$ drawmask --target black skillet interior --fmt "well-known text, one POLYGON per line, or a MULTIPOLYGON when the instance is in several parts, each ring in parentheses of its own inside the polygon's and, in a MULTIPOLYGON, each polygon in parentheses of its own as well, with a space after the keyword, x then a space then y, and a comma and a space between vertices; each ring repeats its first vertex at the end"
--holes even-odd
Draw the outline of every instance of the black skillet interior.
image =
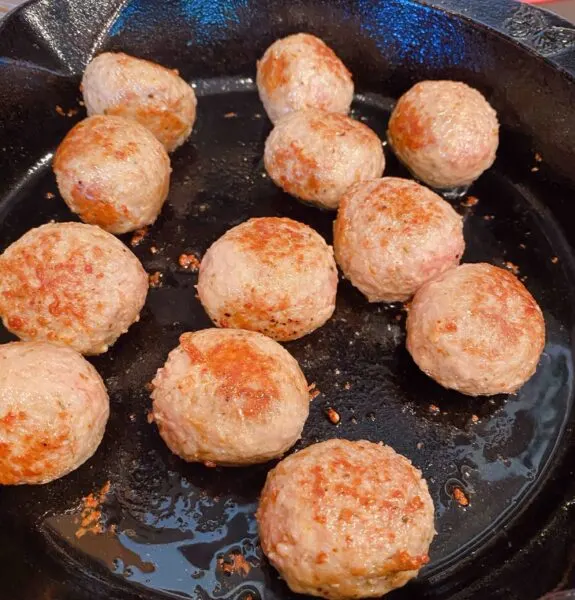
MULTIPOLYGON (((395 98, 418 79, 458 78, 480 88, 498 110, 504 127, 497 164, 469 190, 480 202, 468 209, 457 196, 449 199, 465 217, 466 261, 487 261, 515 268, 542 306, 548 327, 547 345, 537 375, 514 397, 471 399, 445 391, 417 371, 404 348, 404 313, 401 306, 370 305, 348 283, 341 281, 335 317, 320 331, 287 346, 320 391, 298 448, 332 436, 388 442, 423 470, 435 501, 438 534, 420 580, 389 598, 534 598, 568 581, 574 537, 570 473, 575 281, 572 170, 575 163, 575 83, 569 74, 575 55, 570 46, 575 31, 547 14, 503 0, 465 2, 464 17, 451 14, 458 2, 445 0, 426 6, 410 0, 267 1, 239 0, 93 1, 36 1, 11 15, 2 26, 0 40, 0 249, 36 225, 73 218, 59 197, 50 168, 51 153, 68 129, 85 114, 78 103, 78 79, 88 59, 100 49, 123 50, 179 69, 183 77, 194 82, 199 99, 198 120, 190 141, 173 155, 173 180, 168 202, 149 235, 135 250, 149 272, 163 273, 162 287, 151 290, 142 318, 106 355, 92 359, 111 391, 112 414, 104 441, 93 460, 71 475, 45 487, 0 488, 0 600, 176 598, 289 598, 293 596, 260 554, 254 520, 257 497, 269 466, 237 470, 188 465, 172 456, 146 418, 150 403, 146 386, 182 332, 211 325, 195 296, 196 275, 177 266, 180 253, 201 253, 228 228, 254 216, 285 215, 309 224, 330 240, 333 215, 306 207, 279 191, 265 175, 262 164, 263 143, 271 128, 254 89, 255 61, 272 41, 294 31, 310 31, 326 39, 353 72, 357 91, 352 113, 385 139, 386 123, 395 98), (101 514, 106 533, 77 538, 79 500, 108 482, 112 484, 101 514), (222 565, 238 552, 252 565, 249 574, 228 574, 222 565), (453 500, 453 488, 460 487, 471 500, 466 509, 453 500), (334 407, 342 417, 337 428, 325 418, 325 408, 334 407), (476 21, 504 30, 504 36, 476 21), (552 58, 545 61, 526 46, 552 58)), ((386 148, 389 175, 408 176, 386 148)), ((2 330, 0 341, 12 339, 2 330)))

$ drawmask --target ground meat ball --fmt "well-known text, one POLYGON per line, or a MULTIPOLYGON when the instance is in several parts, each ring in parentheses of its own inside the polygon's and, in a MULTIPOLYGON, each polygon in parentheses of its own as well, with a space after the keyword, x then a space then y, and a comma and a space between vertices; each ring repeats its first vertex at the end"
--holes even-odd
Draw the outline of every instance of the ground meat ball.
POLYGON ((31 230, 7 248, 0 258, 0 315, 6 328, 24 340, 45 340, 69 346, 84 354, 99 354, 105 352, 128 327, 138 319, 147 295, 148 281, 147 275, 136 256, 115 237, 95 226, 76 223, 52 223, 31 230))
POLYGON ((168 69, 158 64, 121 53, 108 52, 99 55, 89 63, 84 74, 81 87, 88 115, 102 114, 115 115, 135 120, 150 130, 169 152, 180 146, 190 135, 196 116, 196 98, 192 87, 179 77, 177 71, 168 69))
POLYGON ((479 92, 463 83, 450 81, 426 81, 417 84, 400 98, 389 122, 388 136, 395 153, 418 178, 436 188, 450 188, 469 185, 494 163, 499 140, 499 127, 496 113, 479 92))
POLYGON ((79 123, 71 130, 60 145, 54 157, 53 165, 60 192, 70 209, 79 215, 84 222, 99 226, 112 233, 120 234, 152 224, 156 219, 168 194, 171 167, 169 158, 163 147, 149 131, 137 123, 119 117, 103 116, 93 116, 79 123))
POLYGON ((269 473, 261 498, 257 515, 261 543, 264 553, 294 592, 335 599, 378 597, 402 586, 418 574, 419 569, 428 562, 428 550, 434 535, 434 507, 425 481, 409 461, 389 447, 365 441, 353 442, 336 439, 313 445, 288 457, 269 473))
POLYGON ((407 321, 407 347, 418 366, 428 375, 444 386, 474 396, 516 392, 534 373, 545 343, 545 325, 541 310, 532 296, 519 280, 508 271, 486 264, 465 264, 442 275, 424 285, 417 293, 411 305, 407 321))
POLYGON ((296 361, 282 346, 262 334, 239 330, 210 329, 192 333, 185 333, 180 338, 180 345, 171 352, 164 367, 158 371, 153 383, 153 414, 161 435, 171 450, 185 460, 216 465, 237 466, 264 462, 283 455, 299 438, 309 412, 309 395, 306 380, 296 361))
POLYGON ((336 258, 346 277, 372 302, 394 302, 408 300, 423 283, 459 263, 465 247, 462 219, 446 201, 428 189, 412 181, 395 178, 385 178, 356 184, 350 188, 342 198, 334 228, 334 246, 336 258))
POLYGON ((260 97, 271 121, 275 122, 290 112, 312 108, 322 109, 331 112, 347 114, 353 99, 354 86, 351 75, 339 58, 321 39, 309 34, 299 33, 276 41, 267 49, 257 67, 257 85, 260 97))
POLYGON ((82 356, 71 349, 44 342, 17 342, 0 345, 0 484, 7 485, 48 483, 65 475, 77 468, 94 454, 102 439, 109 413, 108 395, 102 380, 96 371, 82 356))
POLYGON ((332 250, 318 233, 306 225, 287 218, 259 218, 250 220, 230 230, 212 245, 201 261, 198 285, 199 298, 210 317, 217 326, 259 331, 278 341, 285 341, 299 338, 322 326, 334 312, 337 284, 337 270, 332 250))
POLYGON ((360 181, 380 177, 384 171, 385 160, 381 142, 375 133, 366 126, 343 115, 314 109, 292 113, 277 124, 266 141, 264 157, 266 170, 275 183, 291 195, 325 208, 336 209, 343 194, 350 185, 360 181))

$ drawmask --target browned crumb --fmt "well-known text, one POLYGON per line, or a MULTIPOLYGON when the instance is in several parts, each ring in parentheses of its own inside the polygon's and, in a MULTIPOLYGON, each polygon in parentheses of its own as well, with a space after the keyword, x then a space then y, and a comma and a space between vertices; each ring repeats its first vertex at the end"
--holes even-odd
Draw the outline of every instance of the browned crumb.
POLYGON ((136 418, 136 417, 135 413, 131 413, 129 416, 129 419, 131 422, 135 422, 136 418))
POLYGON ((149 231, 148 227, 144 227, 135 231, 132 236, 130 243, 132 247, 138 246, 143 240, 147 235, 149 231))
POLYGON ((70 118, 74 116, 78 113, 78 109, 74 108, 67 110, 66 116, 70 118))
POLYGON ((423 442, 419 442, 416 444, 416 448, 419 450, 423 449, 424 445, 423 442))
POLYGON ((473 414, 471 417, 471 422, 475 424, 479 422, 479 417, 477 415, 473 414))
POLYGON ((234 118, 238 116, 236 112, 229 112, 225 114, 224 113, 224 118, 228 119, 229 118, 234 118))
POLYGON ((534 156, 535 161, 539 163, 543 161, 543 159, 542 155, 538 152, 536 152, 534 156))
POLYGON ((524 250, 526 249, 526 245, 522 243, 520 243, 519 246, 519 248, 524 250))
POLYGON ((152 382, 148 382, 145 384, 145 388, 148 392, 152 392, 154 388, 154 386, 152 382))
POLYGON ((344 389, 346 390, 350 390, 351 388, 351 384, 348 382, 347 381, 344 385, 344 389))
POLYGON ((259 119, 263 116, 259 113, 255 113, 254 116, 254 118, 259 119))
POLYGON ((514 275, 518 275, 520 271, 519 267, 513 263, 507 260, 504 264, 507 269, 511 271, 514 275))
POLYGON ((152 274, 149 275, 149 283, 150 287, 154 288, 158 288, 161 287, 162 283, 162 278, 163 276, 161 272, 157 271, 152 274))
POLYGON ((80 526, 75 533, 76 538, 82 538, 86 533, 99 534, 104 532, 104 527, 102 523, 102 516, 101 507, 110 489, 110 483, 108 480, 98 492, 90 494, 82 499, 82 509, 80 517, 80 526))
POLYGON ((60 105, 56 105, 55 109, 57 113, 61 116, 66 116, 66 114, 65 112, 60 105))
POLYGON ((50 200, 51 199, 55 198, 55 194, 51 192, 47 192, 45 195, 45 198, 50 200))
POLYGON ((158 248, 155 246, 151 246, 149 250, 150 250, 150 253, 155 255, 156 254, 159 252, 158 248))
POLYGON ((194 272, 198 271, 201 263, 199 259, 193 254, 181 254, 178 259, 179 266, 187 270, 194 272))
POLYGON ((484 220, 489 221, 494 220, 494 215, 485 215, 483 218, 484 220))
POLYGON ((556 256, 554 256, 551 260, 552 264, 557 264, 559 261, 558 257, 556 256))
POLYGON ((341 418, 338 412, 333 409, 331 407, 326 410, 326 414, 331 423, 336 425, 340 422, 341 418))
POLYGON ((229 559, 221 558, 217 558, 217 565, 226 575, 239 574, 244 576, 248 575, 251 569, 251 565, 242 554, 236 552, 230 554, 229 559))
POLYGON ((458 487, 455 487, 453 491, 453 496, 456 501, 459 505, 463 507, 467 507, 470 503, 470 502, 468 498, 462 489, 458 487))
POLYGON ((309 397, 310 401, 312 401, 318 396, 319 396, 321 392, 316 387, 316 383, 314 382, 308 386, 309 397))
POLYGON ((535 173, 539 171, 539 167, 535 166, 531 168, 531 172, 535 173))
POLYGON ((217 464, 215 462, 211 461, 205 461, 204 464, 205 467, 210 468, 216 468, 217 466, 217 464))
POLYGON ((430 413, 435 414, 439 414, 440 412, 440 411, 439 407, 433 404, 431 404, 428 409, 430 413))
POLYGON ((146 417, 148 424, 152 424, 155 420, 153 411, 149 410, 146 417))
POLYGON ((472 207, 478 204, 479 200, 477 197, 473 196, 468 196, 465 200, 461 202, 461 205, 467 207, 472 207))
POLYGON ((79 100, 78 103, 82 108, 83 106, 84 108, 85 104, 83 100, 79 100))
POLYGON ((399 314, 395 316, 395 320, 397 321, 401 321, 402 320, 402 316, 403 315, 399 314))

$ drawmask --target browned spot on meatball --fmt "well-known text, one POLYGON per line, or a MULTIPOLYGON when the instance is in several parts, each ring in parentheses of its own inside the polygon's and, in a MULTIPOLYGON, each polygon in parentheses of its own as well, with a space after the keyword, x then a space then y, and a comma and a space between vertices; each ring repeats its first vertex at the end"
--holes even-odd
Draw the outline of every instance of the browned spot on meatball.
MULTIPOLYGON (((71 194, 75 204, 78 214, 83 221, 105 228, 113 225, 119 221, 121 215, 115 207, 101 198, 100 191, 97 184, 86 185, 79 181, 72 189, 71 194)), ((124 207, 124 214, 127 215, 127 211, 124 207)))
POLYGON ((289 80, 287 72, 289 67, 288 59, 285 54, 274 52, 259 62, 259 71, 262 84, 263 84, 271 94, 277 88, 287 84, 289 80))
POLYGON ((256 418, 267 410, 273 399, 279 397, 279 391, 272 377, 273 372, 277 367, 276 361, 268 355, 258 351, 253 345, 243 339, 233 338, 220 342, 205 352, 199 351, 192 341, 193 334, 183 334, 180 338, 180 342, 192 363, 197 364, 206 369, 219 381, 218 392, 229 402, 238 403, 247 418, 256 418))
POLYGON ((326 67, 343 80, 346 81, 351 77, 351 73, 349 71, 331 48, 321 40, 314 36, 306 35, 307 36, 302 36, 312 52, 324 59, 326 67))
POLYGON ((389 130, 390 134, 393 139, 393 143, 413 151, 421 149, 435 142, 434 137, 431 131, 430 121, 422 118, 417 108, 408 100, 404 99, 398 103, 390 121, 389 130))

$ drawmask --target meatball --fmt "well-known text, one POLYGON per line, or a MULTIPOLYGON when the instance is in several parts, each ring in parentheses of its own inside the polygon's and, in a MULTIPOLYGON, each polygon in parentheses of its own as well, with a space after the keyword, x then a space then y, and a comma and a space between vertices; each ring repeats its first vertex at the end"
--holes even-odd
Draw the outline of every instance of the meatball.
POLYGON ((44 342, 16 342, 0 345, 0 485, 7 485, 47 483, 64 476, 77 468, 93 455, 101 442, 109 414, 109 401, 105 386, 96 370, 79 354, 71 349, 44 342))
POLYGON ((257 85, 260 97, 271 121, 275 122, 290 112, 312 108, 317 108, 332 112, 347 114, 353 99, 354 87, 350 72, 336 55, 321 39, 309 34, 299 33, 276 41, 266 51, 257 66, 257 85))
POLYGON ((181 335, 179 346, 171 352, 164 367, 159 370, 153 382, 153 415, 163 439, 171 450, 185 460, 192 462, 203 462, 211 466, 218 465, 237 466, 264 462, 283 455, 299 438, 309 412, 309 394, 306 380, 295 359, 278 343, 259 333, 240 330, 209 329, 181 335))
POLYGON ((335 439, 313 445, 285 459, 269 473, 261 497, 257 517, 262 550, 293 592, 335 599, 378 597, 402 586, 417 575, 420 568, 428 562, 428 550, 434 535, 434 507, 425 481, 409 461, 389 447, 365 441, 354 442, 335 439))
POLYGON ((99 226, 111 233, 120 234, 152 224, 156 219, 168 194, 171 167, 168 155, 156 138, 146 129, 136 122, 113 116, 93 116, 79 123, 69 132, 58 148, 54 158, 53 165, 60 193, 71 210, 79 215, 84 222, 99 226))
POLYGON ((473 396, 515 393, 534 373, 545 344, 545 324, 540 307, 522 283, 510 272, 488 264, 464 264, 446 272, 423 286, 417 293, 411 305, 407 321, 407 348, 420 369, 443 386, 473 396))
POLYGON ((278 341, 294 340, 310 333, 325 323, 334 312, 338 277, 332 249, 317 232, 306 225, 287 218, 253 218, 229 230, 208 249, 201 263, 197 288, 200 300, 209 316, 217 326, 259 331, 278 341))
POLYGON ((6 328, 23 340, 45 340, 69 346, 84 354, 101 354, 137 320, 146 298, 148 287, 148 277, 137 257, 115 237, 95 226, 76 223, 51 223, 31 230, 7 248, 0 258, 0 315, 6 328))
POLYGON ((178 74, 177 70, 171 70, 152 62, 120 53, 107 52, 99 55, 89 63, 83 76, 81 88, 88 115, 104 114, 115 115, 135 120, 150 130, 169 152, 180 146, 190 135, 196 116, 196 99, 194 91, 178 74))
POLYGON ((430 190, 412 181, 391 177, 354 184, 342 198, 334 228, 334 246, 336 258, 346 277, 372 302, 392 302, 408 300, 422 284, 433 277, 458 264, 465 248, 462 219, 447 202, 430 190))
POLYGON ((264 159, 266 170, 275 183, 288 193, 323 208, 336 209, 343 194, 350 185, 360 181, 380 177, 384 171, 385 159, 381 142, 375 133, 363 124, 340 114, 311 109, 290 114, 277 124, 266 141, 264 159))
POLYGON ((469 185, 494 163, 499 140, 499 127, 496 113, 480 92, 463 83, 451 81, 425 81, 417 84, 401 97, 393 112, 389 123, 388 138, 396 154, 415 176, 434 188, 450 188, 469 185))

